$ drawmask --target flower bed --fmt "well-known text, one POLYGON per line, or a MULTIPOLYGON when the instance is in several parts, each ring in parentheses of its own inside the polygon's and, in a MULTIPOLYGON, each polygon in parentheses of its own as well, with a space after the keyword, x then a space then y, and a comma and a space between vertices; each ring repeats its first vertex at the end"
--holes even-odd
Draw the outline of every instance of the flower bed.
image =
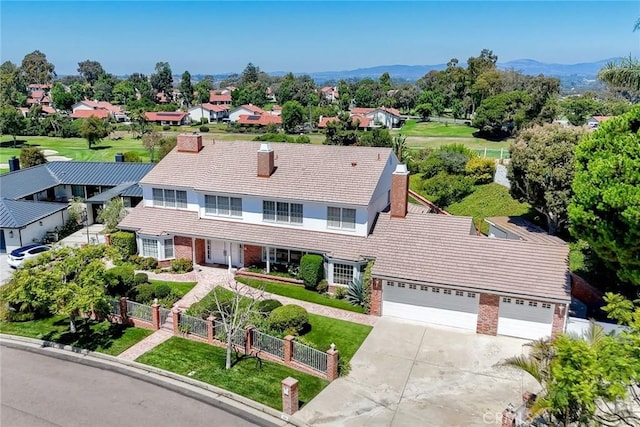
POLYGON ((297 286, 304 286, 303 281, 299 279, 291 278, 286 277, 260 273, 252 272, 242 269, 241 269, 236 272, 236 276, 252 278, 260 280, 273 282, 292 285, 297 286))

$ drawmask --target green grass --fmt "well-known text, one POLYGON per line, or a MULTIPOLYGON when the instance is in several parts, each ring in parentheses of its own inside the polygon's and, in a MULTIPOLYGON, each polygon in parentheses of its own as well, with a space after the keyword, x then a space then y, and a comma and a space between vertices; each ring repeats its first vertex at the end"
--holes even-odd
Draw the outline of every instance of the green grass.
POLYGON ((237 276, 236 280, 240 282, 255 288, 263 288, 266 292, 317 304, 331 307, 354 312, 363 313, 363 308, 352 305, 345 300, 334 299, 325 294, 320 294, 314 291, 307 290, 303 287, 262 281, 257 279, 250 279, 237 276))
POLYGON ((112 355, 117 355, 143 339, 152 333, 152 331, 144 329, 103 322, 87 321, 80 318, 77 322, 77 331, 74 335, 69 330, 68 318, 61 316, 54 316, 49 318, 23 322, 0 322, 0 332, 2 333, 46 340, 112 355))
POLYGON ((19 156, 20 152, 20 147, 36 147, 42 150, 48 149, 57 151, 59 156, 64 156, 77 161, 106 161, 111 162, 115 161, 115 154, 130 151, 137 153, 144 161, 149 161, 149 154, 142 145, 141 140, 126 136, 121 139, 114 140, 107 138, 93 147, 93 149, 89 149, 86 140, 81 138, 65 138, 43 137, 18 137, 19 144, 17 148, 13 148, 13 144, 12 137, 4 137, 0 141, 0 163, 5 165, 11 156, 19 156))
POLYGON ((458 124, 435 122, 418 122, 415 120, 407 120, 402 128, 401 128, 396 132, 408 136, 433 137, 453 137, 474 138, 473 133, 477 131, 477 129, 463 124, 458 124))
POLYGON ((161 285, 163 284, 169 286, 171 289, 177 296, 182 297, 188 293, 196 284, 196 282, 176 282, 170 281, 152 280, 148 281, 155 286, 161 285))
POLYGON ((272 362, 263 361, 261 370, 257 365, 255 359, 250 358, 242 359, 229 370, 225 370, 225 349, 176 337, 173 337, 139 357, 136 361, 190 377, 225 389, 266 405, 278 410, 282 410, 281 381, 285 378, 291 376, 299 381, 299 398, 302 405, 306 404, 322 390, 328 383, 327 381, 272 362))
POLYGON ((487 185, 478 186, 474 192, 462 200, 447 207, 446 210, 452 214, 464 216, 472 216, 477 227, 479 221, 482 221, 481 231, 487 235, 489 226, 484 220, 484 218, 496 216, 527 216, 530 212, 530 206, 526 203, 521 203, 512 198, 507 188, 497 183, 485 184, 487 185))
POLYGON ((329 349, 331 344, 334 343, 341 357, 351 359, 355 353, 362 344, 372 329, 372 327, 367 325, 358 324, 351 322, 313 314, 309 314, 309 319, 311 326, 311 330, 302 336, 303 340, 314 344, 317 348, 327 350, 329 349))

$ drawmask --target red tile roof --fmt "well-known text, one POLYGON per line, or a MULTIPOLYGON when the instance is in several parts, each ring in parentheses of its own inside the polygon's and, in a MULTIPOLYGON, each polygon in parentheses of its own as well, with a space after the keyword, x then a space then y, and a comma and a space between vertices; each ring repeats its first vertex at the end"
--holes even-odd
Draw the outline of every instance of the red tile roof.
POLYGON ((338 117, 322 117, 319 122, 318 127, 319 128, 325 128, 329 122, 339 121, 338 117))
POLYGON ((112 104, 106 101, 94 101, 85 99, 80 102, 92 108, 97 109, 105 109, 115 114, 123 114, 121 107, 112 104))
MULTIPOLYGON (((208 103, 202 103, 202 108, 209 111, 219 112, 226 111, 230 109, 229 105, 215 105, 208 103)), ((195 106, 198 107, 200 106, 195 106)))
POLYGON ((350 112, 353 115, 364 115, 372 112, 376 110, 376 108, 367 108, 359 107, 355 107, 351 109, 350 112))
POLYGON ((56 112, 56 110, 52 107, 47 105, 43 105, 42 107, 42 111, 48 114, 55 114, 56 112))
POLYGON ((172 121, 170 122, 177 121, 182 121, 188 113, 184 112, 146 112, 145 115, 148 121, 172 121))
POLYGON ((256 115, 262 115, 267 113, 266 111, 261 108, 254 105, 245 104, 240 106, 241 107, 237 107, 237 109, 241 109, 242 108, 251 112, 255 114, 256 115))
POLYGON ((220 102, 231 103, 232 101, 232 96, 229 94, 220 94, 215 91, 211 91, 210 94, 209 102, 220 102))
POLYGON ((77 110, 71 114, 70 118, 88 118, 93 116, 104 119, 110 117, 110 112, 105 109, 97 109, 93 110, 77 110))
POLYGON ((381 107, 380 110, 387 112, 394 115, 398 117, 402 116, 401 115, 400 111, 394 108, 388 107, 381 107))
MULTIPOLYGON (((359 128, 367 128, 371 127, 372 118, 370 118, 358 115, 353 115, 355 116, 351 116, 352 122, 359 121, 359 128)), ((329 122, 339 121, 339 117, 323 117, 318 124, 318 128, 325 128, 329 122)))
POLYGON ((265 126, 269 124, 281 124, 282 120, 280 116, 271 115, 267 114, 262 114, 260 115, 240 115, 239 118, 238 123, 242 125, 256 125, 265 126))
POLYGON ((598 122, 602 122, 609 119, 613 117, 614 116, 593 116, 593 119, 597 121, 598 122))

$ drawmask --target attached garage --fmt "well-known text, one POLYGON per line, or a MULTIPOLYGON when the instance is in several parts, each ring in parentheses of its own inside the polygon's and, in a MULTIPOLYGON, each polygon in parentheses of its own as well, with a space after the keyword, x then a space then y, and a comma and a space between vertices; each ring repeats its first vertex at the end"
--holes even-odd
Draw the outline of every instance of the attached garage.
POLYGON ((506 297, 500 298, 498 325, 497 334, 529 339, 537 339, 547 337, 551 335, 554 309, 554 304, 506 297))
POLYGON ((384 281, 382 312, 384 316, 396 317, 408 320, 418 321, 466 329, 475 331, 478 317, 479 294, 475 293, 416 284, 390 281, 384 281))

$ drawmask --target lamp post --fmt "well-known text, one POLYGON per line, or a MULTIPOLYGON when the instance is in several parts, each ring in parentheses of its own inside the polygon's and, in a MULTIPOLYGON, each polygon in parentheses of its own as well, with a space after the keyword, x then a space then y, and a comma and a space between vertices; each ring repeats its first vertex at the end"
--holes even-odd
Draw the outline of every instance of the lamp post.
POLYGON ((80 213, 80 221, 78 221, 86 226, 87 240, 87 244, 91 243, 90 242, 89 228, 88 219, 88 213, 86 208, 85 206, 80 213))

